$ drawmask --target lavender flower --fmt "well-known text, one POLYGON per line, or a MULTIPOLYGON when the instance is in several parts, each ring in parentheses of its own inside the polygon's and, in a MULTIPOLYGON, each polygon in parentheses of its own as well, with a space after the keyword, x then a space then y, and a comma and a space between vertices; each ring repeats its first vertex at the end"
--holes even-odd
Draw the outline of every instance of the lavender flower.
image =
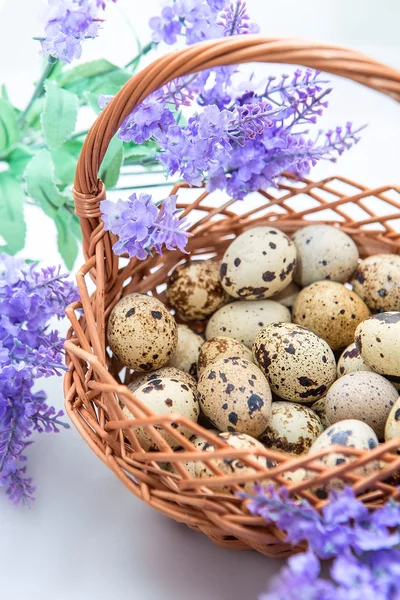
POLYGON ((226 6, 220 16, 220 23, 224 27, 223 35, 226 37, 234 35, 239 35, 258 32, 258 27, 250 22, 250 18, 247 12, 246 2, 243 0, 238 0, 226 6))
POLYGON ((2 254, 0 260, 0 476, 0 486, 5 487, 7 495, 15 503, 20 502, 29 503, 33 498, 34 489, 31 478, 26 477, 25 454, 32 431, 45 432, 58 432, 60 427, 68 427, 60 419, 63 413, 47 405, 45 392, 33 392, 34 381, 41 376, 60 375, 64 370, 62 350, 62 340, 57 331, 49 331, 48 326, 49 320, 55 316, 62 319, 66 305, 77 299, 76 289, 57 268, 53 267, 36 271, 35 266, 2 254))
POLYGON ((43 51, 65 62, 69 63, 75 58, 80 58, 82 51, 82 41, 86 38, 93 38, 97 35, 101 22, 101 10, 104 10, 106 3, 104 0, 48 0, 48 8, 45 16, 47 23, 45 27, 46 38, 42 42, 42 47, 43 51))
POLYGON ((176 203, 177 196, 171 196, 164 200, 159 208, 153 203, 151 195, 142 194, 138 197, 134 192, 127 201, 120 200, 116 203, 108 200, 101 201, 100 206, 105 229, 117 235, 119 239, 113 246, 114 251, 118 256, 126 253, 131 257, 136 257, 143 260, 154 250, 161 255, 163 246, 170 250, 178 249, 184 252, 189 234, 185 229, 187 225, 186 220, 179 219, 176 203))

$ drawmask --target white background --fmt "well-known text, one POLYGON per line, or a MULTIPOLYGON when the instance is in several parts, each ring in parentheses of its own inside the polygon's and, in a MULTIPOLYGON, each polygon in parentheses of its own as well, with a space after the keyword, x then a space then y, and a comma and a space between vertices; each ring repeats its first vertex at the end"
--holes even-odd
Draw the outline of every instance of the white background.
MULTIPOLYGON (((1 597, 22 600, 107 600, 114 598, 157 600, 254 600, 266 587, 267 580, 282 564, 253 553, 237 553, 216 548, 204 537, 160 515, 133 497, 89 450, 75 431, 71 429, 58 435, 36 436, 36 443, 29 449, 29 467, 37 485, 37 500, 32 509, 14 508, 0 493, 0 573, 1 597)), ((249 12, 260 25, 262 34, 293 36, 323 40, 359 49, 400 69, 400 41, 398 30, 400 7, 398 0, 301 0, 248 0, 249 12)), ((369 185, 396 183, 400 178, 399 155, 400 108, 391 100, 347 82, 334 80, 335 90, 325 123, 333 126, 351 119, 357 124, 370 123, 361 143, 336 165, 321 165, 315 173, 315 177, 336 172, 369 185)), ((43 33, 37 16, 42 0, 0 0, 0 83, 6 82, 12 99, 22 108, 31 92, 40 67, 38 47, 31 37, 43 33)), ((134 28, 145 43, 148 38, 147 19, 159 10, 158 0, 119 0, 117 5, 111 7, 100 38, 85 45, 83 59, 104 57, 122 65, 135 54, 134 28)), ((25 255, 52 264, 60 261, 56 248, 53 223, 31 208, 27 213, 29 228, 25 255)), ((44 382, 51 403, 58 407, 63 405, 61 381, 52 379, 44 382)), ((262 67, 261 76, 270 72, 272 68, 262 67)))

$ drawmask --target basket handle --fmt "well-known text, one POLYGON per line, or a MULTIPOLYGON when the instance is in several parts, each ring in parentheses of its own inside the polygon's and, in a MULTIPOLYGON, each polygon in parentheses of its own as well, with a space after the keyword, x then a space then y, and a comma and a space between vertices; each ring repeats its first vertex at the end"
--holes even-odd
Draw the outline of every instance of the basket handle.
POLYGON ((86 259, 93 255, 101 227, 99 202, 106 197, 104 184, 98 178, 99 169, 109 144, 124 120, 146 97, 173 79, 218 66, 224 66, 252 62, 266 62, 302 65, 348 78, 377 90, 400 101, 400 72, 358 52, 327 44, 295 39, 267 38, 257 35, 243 35, 202 42, 160 57, 131 78, 97 118, 87 136, 78 160, 73 192, 76 212, 80 218, 83 235, 83 246, 86 259))

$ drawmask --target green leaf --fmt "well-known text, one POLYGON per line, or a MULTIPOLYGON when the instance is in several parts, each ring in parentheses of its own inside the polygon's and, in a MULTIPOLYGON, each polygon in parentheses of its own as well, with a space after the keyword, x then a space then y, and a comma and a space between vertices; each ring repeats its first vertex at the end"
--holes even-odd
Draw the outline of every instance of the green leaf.
POLYGON ((10 170, 12 174, 16 177, 21 177, 23 174, 27 165, 34 155, 34 151, 27 146, 22 144, 17 144, 7 155, 6 159, 9 165, 10 170))
POLYGON ((83 96, 84 99, 86 104, 91 107, 96 114, 96 115, 100 114, 101 110, 102 110, 98 104, 99 94, 97 94, 90 92, 85 92, 83 96))
POLYGON ((62 186, 65 186, 73 183, 76 169, 76 158, 68 152, 68 150, 63 147, 53 151, 51 154, 54 166, 55 179, 57 183, 62 186))
POLYGON ((113 138, 109 146, 102 163, 99 176, 109 190, 116 186, 119 178, 121 166, 122 166, 124 152, 122 142, 117 138, 113 138))
POLYGON ((9 102, 9 98, 7 88, 5 84, 2 84, 1 87, 1 95, 2 99, 8 102, 9 102))
POLYGON ((78 252, 78 245, 75 237, 71 230, 72 215, 65 207, 61 207, 58 211, 55 218, 55 222, 57 230, 57 242, 59 251, 68 269, 72 271, 78 252))
POLYGON ((9 101, 2 98, 0 98, 0 152, 2 152, 8 148, 18 139, 19 133, 16 111, 12 106, 9 101))
POLYGON ((64 144, 62 148, 67 151, 70 155, 77 159, 82 149, 83 144, 83 140, 84 138, 80 139, 74 139, 70 140, 64 144))
POLYGON ((49 216, 54 219, 59 209, 68 199, 67 195, 62 194, 56 185, 54 179, 54 166, 50 152, 47 150, 40 150, 29 163, 24 173, 24 176, 28 195, 38 202, 45 213, 49 216))
POLYGON ((24 219, 24 192, 19 182, 8 171, 0 172, 0 234, 4 239, 7 245, 1 249, 10 254, 14 254, 23 248, 25 243, 26 226, 24 219))
POLYGON ((99 95, 102 93, 107 94, 115 94, 127 82, 130 77, 130 73, 126 70, 120 68, 104 59, 100 59, 94 61, 88 62, 63 72, 58 78, 58 82, 59 86, 76 94, 79 98, 84 99, 87 92, 93 93, 99 95))
POLYGON ((79 240, 82 240, 82 232, 80 222, 78 216, 73 212, 71 217, 70 226, 71 231, 75 237, 79 240))
POLYGON ((61 146, 74 131, 78 112, 78 98, 73 94, 59 87, 50 81, 46 81, 45 85, 46 93, 43 113, 42 116, 42 125, 44 137, 47 144, 51 149, 55 149, 61 146))

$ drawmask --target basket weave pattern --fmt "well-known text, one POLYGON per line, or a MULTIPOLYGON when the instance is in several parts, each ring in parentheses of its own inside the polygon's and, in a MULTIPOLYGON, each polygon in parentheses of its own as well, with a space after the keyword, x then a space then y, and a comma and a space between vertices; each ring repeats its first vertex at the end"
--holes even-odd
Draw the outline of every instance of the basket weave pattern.
MULTIPOLYGON (((106 347, 105 329, 109 313, 121 296, 134 292, 148 292, 165 301, 165 285, 172 268, 187 257, 179 252, 166 251, 163 256, 150 257, 144 261, 119 259, 112 252, 114 236, 104 231, 98 203, 105 198, 105 187, 96 175, 109 143, 124 119, 147 95, 174 78, 215 66, 258 61, 280 62, 305 65, 348 77, 400 100, 400 74, 355 52, 330 46, 294 40, 265 39, 258 36, 242 36, 201 44, 160 58, 129 81, 98 118, 88 135, 78 165, 74 189, 76 211, 81 221, 86 262, 77 275, 80 301, 67 308, 71 326, 65 346, 69 368, 64 384, 67 411, 75 426, 91 448, 135 495, 170 517, 204 533, 217 544, 234 549, 255 549, 269 556, 284 557, 299 549, 285 543, 283 533, 248 512, 240 497, 219 492, 222 487, 231 486, 233 491, 240 491, 239 485, 249 481, 275 482, 320 507, 323 503, 310 490, 340 477, 371 509, 399 494, 392 475, 400 470, 400 457, 396 452, 400 440, 392 440, 369 452, 340 447, 340 452, 355 459, 331 469, 323 467, 317 458, 333 451, 332 447, 312 456, 293 457, 268 449, 256 451, 277 465, 265 470, 254 457, 254 451, 235 450, 218 441, 202 427, 177 414, 155 415, 128 390, 129 374, 106 347), (213 443, 219 449, 206 454, 196 450, 190 441, 177 432, 171 423, 178 423, 213 443), (254 469, 243 475, 224 475, 210 458, 237 458, 254 469), (185 465, 186 461, 202 461, 215 475, 207 480, 192 479, 185 465), (159 448, 159 452, 144 452, 135 434, 136 427, 145 427, 159 448), (311 480, 288 484, 281 475, 305 467, 313 476, 311 480), (173 451, 159 431, 165 430, 178 441, 183 451, 173 451), (381 468, 364 477, 360 475, 360 466, 378 462, 381 468), (134 415, 134 421, 124 419, 120 402, 134 415)), ((400 189, 391 186, 369 189, 345 179, 333 177, 317 182, 288 176, 276 191, 259 192, 257 207, 245 213, 246 203, 230 200, 219 206, 208 192, 200 190, 195 200, 184 200, 189 193, 187 184, 178 184, 170 193, 179 193, 179 206, 193 223, 188 245, 190 257, 221 256, 234 237, 250 227, 270 223, 289 234, 309 222, 334 224, 351 236, 356 243, 362 257, 379 252, 400 253, 400 189)))

